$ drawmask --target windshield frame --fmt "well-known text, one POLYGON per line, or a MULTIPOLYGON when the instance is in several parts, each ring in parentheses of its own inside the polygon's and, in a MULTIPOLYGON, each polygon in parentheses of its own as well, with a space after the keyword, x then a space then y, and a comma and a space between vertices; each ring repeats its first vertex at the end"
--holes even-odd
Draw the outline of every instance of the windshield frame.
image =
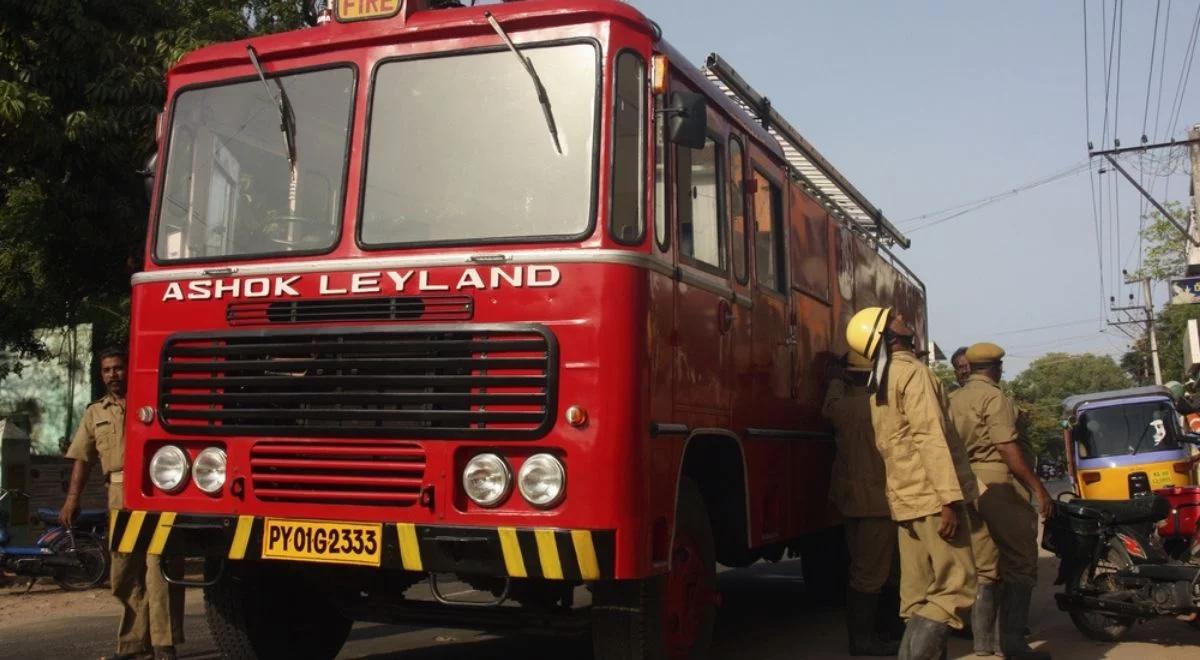
POLYGON ((194 263, 216 263, 287 258, 295 256, 318 256, 333 253, 342 244, 345 221, 346 201, 350 183, 350 168, 355 124, 357 117, 359 89, 359 66, 353 61, 339 61, 309 66, 269 71, 267 77, 269 81, 279 77, 339 69, 349 69, 352 77, 351 82, 354 93, 347 118, 346 141, 342 162, 341 194, 337 199, 336 223, 334 227, 335 238, 328 247, 305 250, 275 251, 260 253, 167 259, 159 257, 158 250, 159 235, 162 225, 162 207, 175 126, 174 121, 179 98, 183 93, 259 81, 257 74, 252 74, 190 84, 179 87, 171 97, 169 115, 165 118, 163 146, 160 154, 155 185, 155 194, 152 210, 153 232, 147 248, 152 263, 156 265, 174 265, 194 263))
MULTIPOLYGON (((592 37, 572 37, 516 44, 519 51, 584 44, 592 46, 595 57, 594 106, 593 113, 595 118, 592 134, 592 155, 588 218, 587 224, 580 232, 573 234, 496 237, 490 238, 470 237, 438 240, 379 243, 368 243, 363 240, 363 218, 365 206, 375 98, 379 72, 382 66, 395 62, 429 60, 510 51, 504 44, 489 46, 422 53, 382 58, 373 63, 367 95, 358 181, 359 192, 355 220, 354 240, 357 247, 365 252, 420 248, 535 243, 569 243, 582 241, 594 235, 597 225, 601 160, 602 151, 611 157, 611 145, 604 144, 601 127, 605 123, 604 50, 600 40, 592 37)), ((534 96, 533 89, 517 91, 534 96)), ((519 64, 513 61, 512 66, 519 69, 519 64)))
MULTIPOLYGON (((1128 458, 1165 452, 1177 452, 1186 447, 1179 438, 1186 433, 1179 423, 1178 412, 1171 400, 1163 398, 1143 398, 1136 399, 1109 401, 1099 405, 1089 406, 1078 412, 1079 423, 1071 430, 1071 439, 1080 460, 1110 460, 1116 458, 1128 458), (1127 447, 1124 452, 1091 454, 1085 456, 1080 453, 1081 448, 1086 450, 1092 434, 1088 434, 1088 441, 1083 440, 1078 434, 1080 429, 1086 426, 1086 416, 1103 411, 1118 410, 1145 406, 1168 409, 1172 414, 1164 420, 1169 428, 1166 436, 1175 444, 1167 448, 1144 443, 1136 454, 1132 453, 1132 447, 1127 447)), ((1127 438, 1127 442, 1137 442, 1137 434, 1127 438)))

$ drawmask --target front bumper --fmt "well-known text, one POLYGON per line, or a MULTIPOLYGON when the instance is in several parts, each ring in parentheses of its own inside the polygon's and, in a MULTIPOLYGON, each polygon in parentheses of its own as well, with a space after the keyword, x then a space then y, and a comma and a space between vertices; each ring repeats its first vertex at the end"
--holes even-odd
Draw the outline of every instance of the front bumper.
MULTIPOLYGON (((590 581, 614 578, 615 561, 615 530, 571 530, 547 528, 468 527, 383 523, 383 538, 380 568, 416 572, 559 580, 590 581)), ((115 552, 189 556, 223 557, 232 560, 261 559, 264 518, 252 516, 221 516, 158 512, 115 510, 110 517, 110 548, 115 552)))

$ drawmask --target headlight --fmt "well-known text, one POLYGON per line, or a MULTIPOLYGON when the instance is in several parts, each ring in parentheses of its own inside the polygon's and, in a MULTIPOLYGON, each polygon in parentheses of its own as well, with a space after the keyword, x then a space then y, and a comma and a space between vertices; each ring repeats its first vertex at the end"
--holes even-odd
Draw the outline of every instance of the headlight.
POLYGON ((217 494, 223 487, 226 480, 226 469, 227 457, 225 452, 217 447, 209 447, 200 452, 197 456, 192 469, 192 479, 196 486, 202 491, 209 494, 217 494))
POLYGON ((466 493, 471 500, 484 507, 497 506, 506 498, 511 489, 511 472, 506 462, 496 454, 481 454, 472 458, 465 467, 463 474, 463 486, 466 493))
POLYGON ((177 446, 171 445, 166 445, 155 452, 150 462, 149 468, 150 478, 153 484, 158 488, 169 493, 178 491, 186 482, 189 470, 188 458, 185 452, 177 446))
POLYGON ((523 497, 532 505, 543 508, 553 507, 561 501, 565 494, 565 468, 559 460, 550 454, 536 454, 526 460, 519 471, 518 480, 518 487, 523 497))

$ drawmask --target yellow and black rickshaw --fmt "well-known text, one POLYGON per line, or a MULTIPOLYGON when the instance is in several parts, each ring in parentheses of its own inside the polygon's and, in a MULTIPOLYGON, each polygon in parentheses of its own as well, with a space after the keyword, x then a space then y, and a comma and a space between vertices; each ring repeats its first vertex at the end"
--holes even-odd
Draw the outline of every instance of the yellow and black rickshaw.
POLYGON ((1184 431, 1170 390, 1160 385, 1072 396, 1064 400, 1064 440, 1069 472, 1080 497, 1088 499, 1126 499, 1162 488, 1193 484, 1189 446, 1179 441, 1184 431))

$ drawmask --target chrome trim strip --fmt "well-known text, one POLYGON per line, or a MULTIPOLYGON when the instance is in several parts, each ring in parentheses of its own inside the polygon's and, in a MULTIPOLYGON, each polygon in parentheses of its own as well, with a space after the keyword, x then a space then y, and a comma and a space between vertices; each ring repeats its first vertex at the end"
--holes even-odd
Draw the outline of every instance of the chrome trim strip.
POLYGON ((746 428, 746 435, 751 438, 783 439, 806 440, 827 443, 834 443, 834 434, 827 432, 821 432, 797 430, 779 429, 746 428))
POLYGON ((728 283, 713 276, 687 269, 688 268, 681 268, 680 280, 684 283, 698 288, 724 298, 732 300, 734 296, 734 290, 728 283))
POLYGON ((146 283, 212 277, 211 273, 219 269, 229 276, 250 276, 321 273, 344 271, 360 271, 444 267, 477 267, 481 265, 476 259, 482 256, 494 259, 503 255, 505 264, 617 264, 641 268, 670 276, 675 274, 671 264, 655 256, 623 250, 607 249, 573 249, 567 248, 514 251, 500 255, 496 253, 457 253, 430 255, 420 255, 257 263, 226 267, 208 266, 164 269, 137 273, 130 278, 133 285, 146 283))
POLYGON ((753 309, 753 300, 750 296, 734 291, 735 303, 749 309, 753 309))

